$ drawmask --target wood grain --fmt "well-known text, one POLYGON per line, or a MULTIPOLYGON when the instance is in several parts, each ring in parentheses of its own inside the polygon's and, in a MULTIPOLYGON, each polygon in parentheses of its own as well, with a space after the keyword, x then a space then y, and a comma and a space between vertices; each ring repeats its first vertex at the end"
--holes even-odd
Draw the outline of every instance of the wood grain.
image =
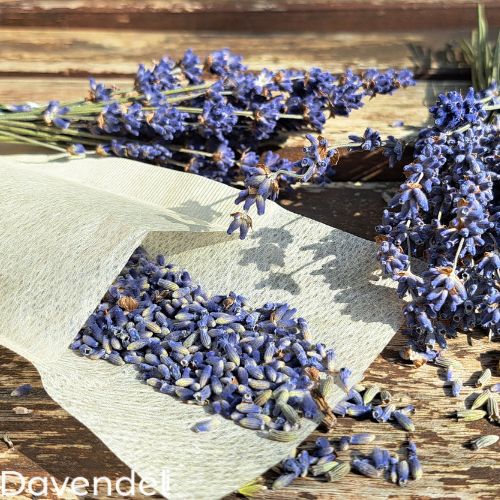
POLYGON ((138 61, 147 63, 166 55, 178 59, 189 46, 203 57, 213 50, 229 47, 235 52, 243 55, 249 66, 253 69, 290 67, 305 68, 316 66, 335 72, 343 71, 347 66, 361 70, 368 68, 408 67, 428 76, 451 79, 469 75, 456 51, 450 46, 450 42, 457 42, 470 36, 466 30, 419 31, 372 33, 330 33, 320 34, 316 32, 257 34, 202 32, 145 32, 102 29, 98 30, 88 29, 55 30, 35 28, 2 28, 0 30, 0 72, 5 75, 24 75, 28 74, 78 76, 83 75, 131 75, 135 73, 138 61), (410 50, 409 46, 419 47, 418 56, 410 50))
MULTIPOLYGON (((382 0, 367 2, 343 0, 331 1, 320 0, 306 1, 275 0, 271 1, 247 1, 239 2, 228 0, 205 1, 187 0, 179 1, 159 0, 140 2, 131 0, 111 2, 100 0, 72 0, 68 1, 46 0, 23 0, 19 1, 4 1, 0 7, 0 18, 3 26, 35 26, 77 28, 87 27, 153 30, 207 30, 257 32, 303 31, 305 26, 317 32, 350 31, 365 32, 416 29, 472 28, 476 21, 476 2, 461 0, 452 1, 382 0)), ((482 0, 488 8, 489 19, 492 25, 500 25, 500 6, 496 0, 482 0)))

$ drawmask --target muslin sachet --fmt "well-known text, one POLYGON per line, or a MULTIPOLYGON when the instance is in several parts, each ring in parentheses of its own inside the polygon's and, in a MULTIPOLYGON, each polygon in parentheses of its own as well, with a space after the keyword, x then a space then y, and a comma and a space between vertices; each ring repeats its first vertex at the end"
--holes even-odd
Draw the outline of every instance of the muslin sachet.
MULTIPOLYGON (((36 365, 48 394, 101 439, 125 463, 144 478, 162 482, 163 475, 168 474, 167 487, 160 492, 171 499, 218 498, 242 486, 280 461, 299 443, 275 443, 222 417, 213 432, 195 434, 189 427, 208 416, 203 407, 185 404, 138 381, 132 366, 118 367, 106 362, 83 359, 67 348, 138 245, 142 244, 151 254, 164 253, 168 260, 188 269, 194 279, 212 293, 239 292, 257 306, 269 301, 289 301, 308 320, 314 339, 336 349, 339 366, 348 366, 358 380, 395 333, 402 319, 393 288, 376 273, 375 244, 293 213, 271 203, 245 242, 224 233, 234 208, 235 189, 198 176, 117 158, 50 161, 44 155, 15 155, 0 158, 0 342, 36 365)), ((302 439, 313 430, 316 424, 305 420, 300 435, 302 439)), ((343 397, 340 387, 332 397, 332 403, 343 397)))

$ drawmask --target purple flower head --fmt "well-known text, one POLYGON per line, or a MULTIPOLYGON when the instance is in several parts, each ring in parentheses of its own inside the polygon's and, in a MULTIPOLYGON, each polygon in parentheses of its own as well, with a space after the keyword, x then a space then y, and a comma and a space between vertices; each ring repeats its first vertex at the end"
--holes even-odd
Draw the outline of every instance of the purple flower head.
POLYGON ((168 58, 162 58, 151 70, 144 65, 140 64, 137 71, 134 84, 134 88, 141 94, 146 102, 153 104, 159 104, 163 102, 165 98, 163 92, 174 88, 179 85, 175 72, 176 65, 174 61, 168 58))
POLYGON ((390 69, 385 72, 380 72, 374 69, 369 69, 363 75, 364 87, 367 94, 374 97, 377 94, 390 94, 395 90, 401 87, 405 88, 409 86, 415 85, 412 72, 408 70, 397 71, 393 69, 390 69))
POLYGON ((273 74, 273 80, 274 84, 279 90, 290 93, 293 91, 293 78, 299 76, 298 71, 286 70, 280 70, 273 74))
POLYGON ((286 103, 290 113, 303 114, 305 122, 318 131, 321 131, 326 123, 326 119, 322 102, 312 96, 308 96, 293 110, 294 106, 290 106, 291 99, 286 103))
POLYGON ((233 54, 229 49, 224 49, 212 52, 207 58, 205 64, 205 68, 210 72, 223 77, 228 77, 239 72, 245 71, 247 68, 242 62, 243 58, 241 56, 233 54))
POLYGON ((76 143, 75 144, 71 144, 67 149, 69 153, 73 156, 78 156, 85 155, 86 151, 85 148, 82 144, 76 143))
POLYGON ((173 140, 176 135, 186 131, 186 121, 189 116, 187 113, 180 112, 176 107, 166 104, 158 107, 157 109, 146 114, 146 120, 149 125, 163 140, 168 141, 173 140))
POLYGON ((318 96, 327 96, 331 94, 334 85, 336 81, 336 77, 329 72, 322 71, 321 69, 315 67, 306 72, 304 80, 304 88, 306 92, 310 94, 314 94, 318 96))
POLYGON ((258 214, 261 215, 265 212, 265 202, 268 198, 273 201, 277 198, 280 189, 278 179, 273 173, 284 170, 289 170, 292 164, 288 160, 281 158, 278 154, 268 151, 263 155, 262 162, 256 163, 257 159, 253 154, 247 159, 244 168, 245 176, 245 188, 239 194, 235 202, 237 204, 244 202, 244 210, 248 211, 252 205, 256 205, 258 214))
POLYGON ((403 143, 390 134, 386 139, 384 146, 383 155, 387 157, 389 161, 389 167, 393 169, 394 165, 402 159, 403 151, 403 143))
POLYGON ((229 226, 227 233, 230 235, 237 230, 239 229, 240 239, 245 239, 248 233, 248 230, 252 228, 252 220, 247 214, 240 212, 236 212, 230 215, 233 217, 233 220, 229 226))
POLYGON ((276 127, 280 114, 283 105, 281 96, 261 104, 253 104, 252 109, 254 116, 253 127, 256 140, 262 140, 270 137, 276 127))
POLYGON ((221 143, 213 154, 213 161, 219 169, 225 172, 234 165, 234 161, 235 155, 233 150, 224 143, 221 143))
POLYGON ((263 96, 267 98, 271 96, 271 92, 279 90, 277 84, 276 86, 275 74, 271 71, 265 68, 256 75, 251 75, 252 86, 252 90, 255 94, 263 96))
POLYGON ((201 76, 202 72, 199 59, 192 49, 187 49, 179 63, 179 67, 180 67, 185 78, 192 84, 199 84, 203 81, 201 76))
POLYGON ((401 213, 407 216, 414 216, 419 213, 419 210, 428 211, 429 207, 428 199, 422 190, 422 185, 418 183, 407 182, 401 185, 400 191, 390 202, 389 206, 394 208, 397 204, 401 206, 401 213))
POLYGON ((306 134, 306 138, 310 144, 304 147, 303 150, 305 155, 300 164, 303 177, 302 180, 305 182, 309 180, 314 176, 323 176, 334 160, 338 152, 333 148, 329 148, 329 144, 326 138, 319 136, 317 138, 310 134, 306 134))
POLYGON ((115 133, 119 133, 122 129, 122 109, 119 103, 114 101, 105 106, 102 111, 97 120, 98 127, 104 131, 109 134, 115 133))
POLYGON ((136 137, 140 135, 141 130, 144 120, 144 114, 143 107, 140 103, 136 102, 126 107, 122 107, 122 120, 123 126, 126 131, 132 135, 136 136, 136 137))
POLYGON ((362 150, 368 151, 372 151, 378 149, 382 143, 381 138, 379 132, 368 127, 365 131, 363 136, 349 135, 350 140, 361 144, 360 146, 362 150))
POLYGON ((224 136, 231 133, 238 120, 238 118, 232 105, 221 102, 205 101, 202 114, 197 118, 200 125, 200 134, 205 137, 215 137, 221 141, 224 141, 224 136))
POLYGON ((61 107, 59 101, 55 100, 51 100, 42 115, 45 123, 50 126, 53 125, 59 128, 63 129, 67 129, 70 125, 70 120, 64 117, 70 110, 70 108, 66 106, 61 107))
POLYGON ((435 105, 431 106, 429 109, 434 118, 435 124, 440 130, 450 130, 466 123, 473 124, 477 123, 480 119, 485 117, 487 113, 482 103, 476 101, 473 87, 470 88, 464 98, 460 92, 454 91, 439 95, 438 100, 435 105))
POLYGON ((110 100, 113 92, 113 88, 106 88, 103 83, 97 83, 94 78, 90 78, 89 80, 90 90, 89 88, 88 100, 95 102, 106 102, 110 100))

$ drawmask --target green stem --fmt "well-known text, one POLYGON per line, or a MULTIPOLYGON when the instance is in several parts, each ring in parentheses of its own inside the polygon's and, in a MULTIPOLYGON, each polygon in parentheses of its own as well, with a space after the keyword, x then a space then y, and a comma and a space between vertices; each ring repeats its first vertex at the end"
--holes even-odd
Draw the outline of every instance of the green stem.
POLYGON ((58 142, 67 142, 72 143, 76 142, 75 139, 79 142, 83 144, 94 146, 101 144, 103 142, 96 139, 85 138, 77 137, 77 138, 60 134, 49 133, 47 132, 22 128, 0 124, 0 133, 9 132, 21 137, 33 137, 49 141, 58 142))
POLYGON ((193 150, 185 148, 179 147, 173 145, 169 145, 168 148, 174 151, 181 153, 209 157, 213 157, 213 153, 211 153, 204 151, 193 150))
MULTIPOLYGON (((60 107, 67 106, 72 110, 65 116, 71 116, 75 110, 82 110, 94 112, 102 110, 107 103, 94 103, 90 101, 75 101, 77 102, 63 103, 60 107)), ((0 114, 0 120, 7 119, 15 115, 15 120, 29 121, 38 119, 42 115, 46 108, 47 107, 41 107, 40 109, 35 111, 19 112, 0 114)), ((166 96, 202 90, 208 90, 213 84, 213 82, 208 82, 203 84, 177 88, 162 92, 166 96)), ((196 94, 192 96, 180 96, 177 98, 167 99, 167 102, 174 103, 204 95, 205 92, 196 94)), ((118 102, 125 103, 130 100, 139 99, 145 96, 139 95, 135 98, 128 96, 117 99, 118 102)))
MULTIPOLYGON (((180 111, 195 114, 203 114, 203 108, 177 106, 176 108, 180 111)), ((277 118, 284 119, 292 119, 303 120, 305 116, 296 114, 279 114, 277 118)), ((233 113, 238 116, 248 117, 251 118, 255 118, 254 112, 250 111, 244 111, 240 110, 233 113)))
POLYGON ((118 138, 115 136, 100 134, 94 134, 78 130, 70 129, 72 128, 64 129, 56 129, 52 127, 44 126, 32 123, 26 122, 5 121, 0 123, 0 127, 9 126, 14 127, 20 129, 27 129, 41 131, 54 134, 61 135, 69 135, 75 137, 76 140, 80 137, 92 138, 98 140, 113 140, 118 138))
MULTIPOLYGON (((85 115, 94 115, 99 113, 103 110, 103 106, 76 106, 71 109, 64 117, 71 117, 85 115)), ((187 100, 191 100, 204 95, 204 93, 197 93, 193 94, 185 95, 170 99, 166 99, 167 104, 174 104, 178 102, 182 102, 187 100)), ((144 110, 157 110, 158 107, 149 106, 141 108, 144 110)))
POLYGON ((67 150, 53 144, 45 142, 42 142, 22 136, 17 134, 2 130, 0 134, 5 137, 15 139, 12 143, 26 143, 36 145, 45 148, 50 149, 61 152, 67 153, 67 150))

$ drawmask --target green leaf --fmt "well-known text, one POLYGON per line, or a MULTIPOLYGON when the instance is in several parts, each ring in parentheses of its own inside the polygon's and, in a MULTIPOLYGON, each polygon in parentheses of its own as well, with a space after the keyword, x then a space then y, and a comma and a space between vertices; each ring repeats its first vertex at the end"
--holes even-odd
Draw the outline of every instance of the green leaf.
POLYGON ((462 41, 461 45, 462 55, 465 62, 469 65, 471 72, 471 79, 475 88, 479 90, 485 89, 495 81, 498 82, 500 77, 500 31, 496 43, 490 43, 488 33, 488 25, 484 5, 478 4, 478 14, 477 29, 472 31, 470 42, 462 41))

